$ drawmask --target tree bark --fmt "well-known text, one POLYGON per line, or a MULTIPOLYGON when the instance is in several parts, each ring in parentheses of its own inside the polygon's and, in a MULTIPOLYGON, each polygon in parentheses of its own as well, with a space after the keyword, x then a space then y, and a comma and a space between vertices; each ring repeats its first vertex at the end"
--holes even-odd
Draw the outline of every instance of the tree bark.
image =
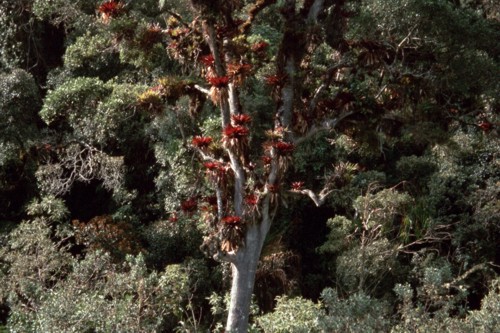
POLYGON ((253 224, 248 227, 246 237, 246 243, 244 247, 239 249, 235 261, 231 264, 232 278, 230 306, 226 326, 226 332, 235 333, 244 333, 248 331, 248 327, 250 311, 251 301, 254 287, 255 277, 263 242, 261 233, 258 225, 253 224))
POLYGON ((263 200, 262 209, 262 219, 260 224, 252 224, 248 225, 246 234, 244 247, 240 248, 236 254, 235 260, 231 262, 232 274, 232 279, 231 294, 229 310, 226 326, 226 333, 246 333, 248 329, 251 301, 253 293, 256 272, 261 252, 265 238, 270 228, 272 218, 269 216, 270 208, 270 197, 266 196, 263 200))

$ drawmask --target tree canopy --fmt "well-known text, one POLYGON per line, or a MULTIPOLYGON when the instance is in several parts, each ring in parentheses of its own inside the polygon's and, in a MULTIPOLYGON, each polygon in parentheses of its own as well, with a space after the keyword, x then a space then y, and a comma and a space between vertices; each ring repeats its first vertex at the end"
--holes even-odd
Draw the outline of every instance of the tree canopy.
POLYGON ((0 0, 0 120, 0 278, 0 328, 23 332, 435 332, 491 332, 500 329, 499 259, 497 247, 500 240, 498 107, 500 17, 495 1, 409 0, 280 0, 90 1, 0 0))

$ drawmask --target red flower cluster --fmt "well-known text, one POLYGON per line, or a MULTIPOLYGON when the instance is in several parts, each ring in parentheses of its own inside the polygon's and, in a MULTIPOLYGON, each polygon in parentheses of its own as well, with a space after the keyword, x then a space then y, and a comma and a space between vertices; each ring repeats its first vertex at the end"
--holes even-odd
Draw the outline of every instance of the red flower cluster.
POLYGON ((173 223, 178 221, 178 217, 176 212, 173 212, 170 216, 168 220, 173 223))
POLYGON ((235 225, 240 223, 241 222, 241 218, 237 216, 226 216, 222 218, 221 221, 222 222, 227 225, 235 225))
POLYGON ((258 197, 254 194, 250 194, 245 197, 245 202, 250 206, 255 206, 258 202, 258 197))
POLYGON ((112 17, 116 17, 123 13, 123 9, 124 5, 122 2, 114 0, 110 0, 103 3, 99 6, 98 10, 101 14, 107 18, 112 17))
POLYGON ((478 123, 478 125, 484 132, 488 132, 493 127, 492 123, 491 123, 487 121, 482 121, 478 123))
POLYGON ((205 168, 211 171, 219 169, 222 167, 220 163, 216 162, 205 162, 203 164, 205 168))
POLYGON ((264 165, 268 165, 271 164, 272 160, 272 158, 268 156, 262 156, 261 158, 264 164, 264 165))
POLYGON ((192 145, 199 148, 205 148, 209 146, 212 142, 214 140, 210 137, 196 136, 192 139, 192 145))
POLYGON ((216 77, 218 76, 208 77, 208 82, 213 86, 217 88, 222 88, 227 86, 229 82, 229 78, 228 76, 216 77))
POLYGON ((199 58, 200 62, 204 64, 206 66, 213 66, 214 64, 214 58, 212 54, 208 54, 210 55, 204 55, 199 58))
POLYGON ((186 200, 181 203, 181 208, 183 212, 192 212, 196 210, 197 208, 197 202, 195 198, 191 198, 186 200))
POLYGON ((275 143, 274 142, 273 147, 277 149, 278 153, 278 154, 283 155, 291 154, 294 150, 295 147, 293 143, 283 142, 284 141, 279 141, 275 143))
POLYGON ((244 137, 248 135, 250 131, 246 127, 238 125, 236 126, 229 125, 224 128, 223 133, 224 136, 229 139, 239 139, 244 137))
POLYGON ((281 84, 282 84, 286 77, 285 73, 281 75, 275 75, 267 76, 266 75, 265 80, 268 85, 277 86, 281 84))
POLYGON ((261 41, 256 43, 251 46, 251 50, 256 53, 261 52, 267 49, 269 45, 267 42, 261 41))
POLYGON ((302 190, 304 183, 303 181, 298 181, 296 182, 292 182, 291 185, 291 189, 294 191, 298 191, 302 190))
POLYGON ((250 122, 251 122, 251 118, 249 115, 245 114, 240 114, 236 115, 232 115, 232 119, 235 125, 244 125, 250 122))

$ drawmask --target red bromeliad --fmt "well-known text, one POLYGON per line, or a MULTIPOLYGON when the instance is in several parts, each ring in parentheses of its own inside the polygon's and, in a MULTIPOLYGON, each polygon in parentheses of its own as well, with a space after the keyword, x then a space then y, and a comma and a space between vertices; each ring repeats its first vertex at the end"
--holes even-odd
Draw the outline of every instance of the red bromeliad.
POLYGON ((235 225, 241 223, 241 218, 237 216, 226 216, 221 219, 221 222, 227 225, 235 225))
POLYGON ((240 114, 236 115, 232 115, 232 120, 235 125, 243 125, 247 124, 251 122, 251 116, 250 116, 246 114, 240 114))
POLYGON ((260 41, 252 45, 251 48, 252 51, 258 53, 265 51, 268 47, 269 45, 268 43, 264 41, 260 41))
POLYGON ((124 4, 119 1, 111 0, 103 3, 98 7, 98 11, 100 12, 102 16, 105 20, 109 20, 109 18, 117 17, 118 16, 124 12, 124 4))
POLYGON ((219 76, 215 76, 211 77, 208 77, 208 81, 213 87, 218 88, 222 88, 227 87, 227 86, 229 82, 229 78, 230 77, 226 76, 217 77, 219 76))
POLYGON ((213 66, 215 61, 213 55, 209 54, 208 55, 204 55, 199 58, 199 61, 206 66, 213 66))
POLYGON ((259 199, 257 195, 253 194, 250 194, 245 197, 245 203, 250 206, 254 206, 257 205, 259 199))
POLYGON ((295 147, 293 143, 290 143, 282 141, 279 141, 275 143, 274 142, 273 146, 277 151, 279 155, 288 155, 292 153, 294 151, 295 147))
POLYGON ((235 126, 229 125, 224 128, 223 133, 224 137, 228 139, 240 139, 245 137, 249 135, 249 129, 243 126, 239 125, 235 126))
POLYGON ((478 123, 478 125, 484 132, 488 132, 493 127, 492 123, 491 123, 487 121, 482 121, 478 123))
POLYGON ((302 181, 291 182, 291 187, 292 191, 298 191, 302 190, 303 186, 304 186, 304 182, 302 181))
POLYGON ((213 140, 211 137, 195 136, 192 140, 192 145, 199 148, 206 148, 211 144, 213 140))
POLYGON ((182 211, 186 213, 190 213, 194 212, 197 208, 197 202, 195 198, 189 198, 181 203, 181 207, 182 211))

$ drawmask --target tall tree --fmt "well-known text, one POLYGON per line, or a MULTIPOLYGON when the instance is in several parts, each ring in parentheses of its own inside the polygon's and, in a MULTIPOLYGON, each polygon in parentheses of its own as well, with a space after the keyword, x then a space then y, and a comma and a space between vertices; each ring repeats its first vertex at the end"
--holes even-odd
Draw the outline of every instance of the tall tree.
MULTIPOLYGON (((43 161, 37 172, 40 187, 46 194, 61 195, 70 191, 73 184, 98 179, 106 189, 113 190, 118 204, 127 207, 134 196, 130 187, 136 187, 141 194, 149 194, 148 183, 155 168, 148 169, 152 154, 144 127, 147 111, 162 122, 177 125, 181 143, 173 148, 199 156, 192 165, 204 172, 187 174, 186 165, 168 171, 175 176, 186 171, 186 199, 180 206, 186 215, 193 214, 200 197, 205 196, 204 212, 206 237, 202 248, 214 259, 230 262, 232 275, 231 298, 226 327, 227 332, 246 332, 257 267, 266 238, 289 194, 307 196, 318 206, 324 203, 328 195, 342 186, 356 168, 354 164, 338 162, 329 170, 330 160, 316 169, 325 174, 321 183, 312 175, 306 179, 294 179, 290 176, 299 160, 306 160, 314 152, 300 150, 303 145, 326 140, 323 134, 341 133, 369 152, 370 158, 359 159, 364 167, 393 162, 388 155, 401 148, 422 152, 430 144, 446 141, 450 124, 468 126, 494 135, 495 81, 489 73, 497 69, 498 50, 489 46, 498 35, 496 27, 446 0, 423 2, 409 0, 389 1, 277 0, 237 1, 191 0, 189 9, 168 1, 160 1, 160 11, 156 7, 156 1, 128 2, 111 0, 92 5, 63 1, 55 3, 33 1, 33 10, 39 18, 49 19, 65 28, 68 45, 64 57, 64 66, 50 73, 47 84, 49 88, 40 115, 53 131, 44 146, 43 161)), ((156 158, 163 164, 165 150, 158 148, 156 158)), ((364 289, 367 276, 362 274, 358 288, 364 289)), ((165 138, 171 139, 172 133, 160 133, 165 138)), ((136 202, 134 208, 140 210, 143 202, 136 202)))
MULTIPOLYGON (((445 41, 447 27, 440 27, 438 22, 431 23, 436 32, 425 26, 433 11, 449 19, 457 30, 465 29, 467 22, 475 22, 474 16, 468 13, 465 19, 458 18, 454 6, 442 0, 425 5, 410 1, 406 18, 417 12, 420 16, 404 24, 398 16, 405 7, 403 3, 393 5, 381 0, 370 7, 358 2, 316 0, 302 1, 288 0, 282 1, 264 0, 253 2, 192 0, 191 4, 196 18, 189 24, 177 22, 169 30, 173 40, 170 45, 173 57, 188 65, 201 66, 200 73, 211 86, 205 89, 200 82, 183 88, 199 100, 199 92, 206 94, 220 110, 221 146, 210 137, 197 135, 192 142, 198 152, 216 193, 217 207, 212 234, 205 243, 216 259, 230 261, 232 274, 231 298, 226 326, 227 332, 246 332, 248 325, 250 304, 259 257, 282 196, 287 190, 310 197, 316 205, 321 205, 343 175, 354 170, 353 166, 337 165, 318 193, 304 187, 304 182, 286 183, 286 171, 292 163, 293 149, 324 131, 342 130, 358 141, 367 143, 384 155, 384 142, 400 131, 404 124, 413 123, 420 131, 433 121, 437 127, 425 133, 430 141, 441 141, 454 111, 452 105, 464 105, 463 96, 456 93, 465 87, 455 84, 447 84, 438 77, 451 60, 450 71, 458 76, 466 74, 453 66, 453 58, 432 50, 434 42, 457 50, 453 57, 464 58, 468 54, 460 50, 458 40, 445 41), (240 102, 263 81, 270 87, 275 113, 271 116, 248 111, 248 103, 240 102), (278 37, 269 44, 264 40, 255 40, 259 25, 257 16, 261 13, 275 19, 279 23, 266 21, 267 29, 279 31, 278 37), (257 166, 257 156, 262 156, 263 167, 257 166), (263 129, 267 138, 259 141, 263 129), (249 127, 251 120, 262 122, 249 127), (260 77, 261 82, 246 82, 260 77), (368 31, 372 27, 378 23, 378 28, 368 31)), ((479 52, 487 44, 477 40, 476 48, 467 52, 479 52)), ((172 86, 163 85, 163 91, 172 91, 172 86)), ((475 100, 479 107, 483 102, 475 100)))

